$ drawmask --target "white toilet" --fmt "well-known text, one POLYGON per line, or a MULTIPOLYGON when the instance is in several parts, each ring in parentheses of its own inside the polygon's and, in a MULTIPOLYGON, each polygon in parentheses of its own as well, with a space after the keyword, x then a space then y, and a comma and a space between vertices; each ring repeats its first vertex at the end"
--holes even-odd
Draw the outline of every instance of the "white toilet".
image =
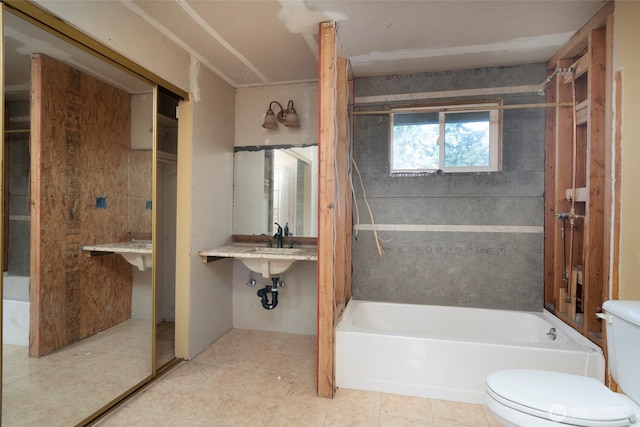
POLYGON ((640 426, 640 301, 630 301, 610 300, 603 304, 607 341, 609 368, 612 376, 625 394, 614 392, 593 378, 557 372, 536 370, 508 370, 496 372, 486 378, 486 406, 498 422, 504 426, 533 427, 553 427, 570 426, 597 427, 640 426))

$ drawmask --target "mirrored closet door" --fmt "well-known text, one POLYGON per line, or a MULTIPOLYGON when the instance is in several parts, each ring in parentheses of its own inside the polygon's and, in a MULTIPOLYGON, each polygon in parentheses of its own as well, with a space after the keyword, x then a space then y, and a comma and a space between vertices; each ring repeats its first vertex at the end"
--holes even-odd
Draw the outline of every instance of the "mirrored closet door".
MULTIPOLYGON (((155 341, 154 330, 160 335, 154 304, 152 268, 153 228, 153 202, 154 150, 141 139, 155 140, 153 121, 153 86, 69 44, 5 9, 3 13, 4 47, 3 227, 2 426, 34 425, 65 426, 79 424, 154 376, 155 341)), ((165 246, 165 256, 176 259, 169 241, 165 246)))

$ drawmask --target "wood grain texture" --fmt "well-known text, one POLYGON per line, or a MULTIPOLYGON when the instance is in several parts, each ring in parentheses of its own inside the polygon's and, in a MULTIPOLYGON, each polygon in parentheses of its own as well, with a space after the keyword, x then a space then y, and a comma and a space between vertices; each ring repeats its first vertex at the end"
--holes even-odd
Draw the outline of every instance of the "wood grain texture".
POLYGON ((119 256, 88 258, 80 256, 80 245, 126 240, 128 229, 128 165, 130 146, 130 95, 43 55, 38 55, 32 59, 32 168, 31 173, 32 203, 31 264, 31 307, 30 355, 37 357, 117 324, 131 317, 132 267, 119 256), (106 198, 106 208, 96 208, 96 197, 106 198))

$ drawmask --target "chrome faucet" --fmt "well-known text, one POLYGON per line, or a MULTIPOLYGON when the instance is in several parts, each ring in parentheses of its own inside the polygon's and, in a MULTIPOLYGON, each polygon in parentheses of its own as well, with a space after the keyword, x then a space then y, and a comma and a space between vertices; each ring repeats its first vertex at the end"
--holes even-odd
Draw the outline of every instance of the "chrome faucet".
POLYGON ((277 248, 282 248, 283 246, 283 228, 277 223, 274 224, 277 225, 277 231, 275 235, 274 234, 274 238, 276 238, 277 244, 277 248))

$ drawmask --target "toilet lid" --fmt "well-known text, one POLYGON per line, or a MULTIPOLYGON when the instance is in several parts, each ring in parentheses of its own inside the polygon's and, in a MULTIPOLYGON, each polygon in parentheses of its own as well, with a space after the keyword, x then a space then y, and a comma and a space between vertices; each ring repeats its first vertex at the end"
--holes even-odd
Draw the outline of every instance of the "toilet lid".
POLYGON ((496 401, 515 410, 553 421, 576 426, 629 426, 635 419, 634 410, 626 399, 615 393, 593 378, 557 372, 534 370, 506 370, 491 374, 486 381, 488 394, 496 401))

